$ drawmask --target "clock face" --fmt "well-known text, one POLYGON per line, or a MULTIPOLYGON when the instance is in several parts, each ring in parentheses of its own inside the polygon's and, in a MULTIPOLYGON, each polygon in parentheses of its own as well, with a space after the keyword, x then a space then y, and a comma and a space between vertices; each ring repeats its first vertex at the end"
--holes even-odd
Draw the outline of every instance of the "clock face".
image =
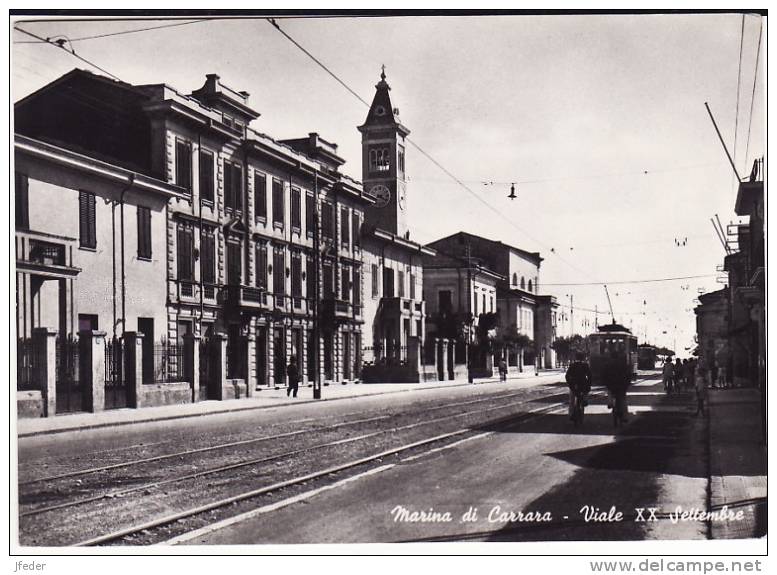
POLYGON ((405 185, 404 184, 400 184, 398 190, 398 204, 400 208, 400 209, 404 210, 406 205, 405 189, 405 185))
POLYGON ((389 203, 391 197, 391 193, 389 189, 383 185, 379 184, 374 186, 370 189, 370 193, 376 198, 376 207, 381 208, 385 206, 389 203))

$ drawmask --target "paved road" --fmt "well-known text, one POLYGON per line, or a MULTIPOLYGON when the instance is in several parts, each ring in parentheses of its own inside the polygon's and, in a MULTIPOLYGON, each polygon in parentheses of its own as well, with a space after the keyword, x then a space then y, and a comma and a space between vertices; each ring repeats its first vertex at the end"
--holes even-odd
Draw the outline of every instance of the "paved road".
POLYGON ((242 520, 230 519, 225 525, 206 528, 199 536, 181 541, 194 544, 329 543, 414 541, 419 540, 475 540, 479 541, 689 539, 707 537, 707 522, 690 520, 674 522, 667 514, 681 505, 684 511, 706 510, 707 470, 704 420, 693 418, 691 397, 666 398, 655 380, 634 385, 630 398, 632 416, 628 425, 614 435, 608 408, 601 399, 591 403, 582 430, 574 430, 564 414, 543 416, 513 428, 484 428, 481 435, 445 449, 390 464, 294 502, 248 513, 242 520), (658 507, 658 521, 640 522, 635 508, 658 507), (585 521, 583 507, 599 511, 606 521, 585 521), (477 508, 477 520, 461 521, 470 508, 477 508), (624 513, 619 522, 617 512, 624 513))

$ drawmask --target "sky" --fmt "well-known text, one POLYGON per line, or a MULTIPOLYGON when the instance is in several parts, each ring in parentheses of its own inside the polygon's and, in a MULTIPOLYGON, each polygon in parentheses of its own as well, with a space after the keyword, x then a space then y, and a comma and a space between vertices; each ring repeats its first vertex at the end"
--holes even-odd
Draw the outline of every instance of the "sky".
MULTIPOLYGON (((446 169, 447 174, 411 145, 407 150, 408 206, 412 238, 424 244, 461 230, 541 253, 540 291, 558 297, 560 317, 558 335, 592 332, 595 324, 611 320, 603 282, 608 284, 615 319, 633 330, 640 340, 670 347, 688 357, 695 331, 694 299, 721 287, 724 250, 709 221, 717 213, 724 226, 735 221, 736 180, 703 103, 708 102, 741 176, 748 175, 754 158, 764 155, 765 35, 756 72, 760 16, 739 14, 621 15, 580 15, 443 17, 279 18, 278 25, 364 100, 370 101, 384 64, 393 102, 414 143, 446 169), (704 275, 683 280, 627 284, 623 282, 704 275), (517 199, 506 198, 514 182, 517 199)), ((15 25, 41 37, 68 38, 77 55, 132 84, 166 83, 188 94, 203 85, 207 73, 217 73, 228 86, 251 93, 250 105, 262 114, 251 126, 279 140, 315 132, 338 145, 346 173, 361 180, 360 135, 356 128, 366 117, 367 107, 264 19, 218 19, 121 35, 81 38, 191 21, 186 18, 177 20, 24 21, 15 25)), ((12 99, 16 101, 78 66, 102 74, 68 52, 15 31, 12 35, 12 99)))

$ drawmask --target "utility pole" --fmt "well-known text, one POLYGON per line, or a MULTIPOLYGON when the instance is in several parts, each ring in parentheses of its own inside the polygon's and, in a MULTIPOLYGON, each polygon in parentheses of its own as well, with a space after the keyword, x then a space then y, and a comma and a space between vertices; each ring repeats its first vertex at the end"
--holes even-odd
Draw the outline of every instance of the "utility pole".
POLYGON ((574 303, 573 294, 569 294, 570 300, 570 336, 571 338, 574 334, 574 303))
POLYGON ((315 259, 314 262, 315 274, 315 297, 313 303, 313 341, 308 344, 313 345, 314 353, 314 357, 313 365, 314 369, 313 378, 313 399, 321 399, 320 360, 319 362, 320 350, 320 321, 319 317, 320 287, 320 269, 321 265, 320 234, 320 221, 318 179, 317 170, 314 177, 314 230, 313 239, 315 259))
POLYGON ((472 373, 472 344, 473 336, 472 332, 474 327, 474 315, 472 312, 472 284, 471 253, 471 248, 470 241, 467 240, 466 245, 467 271, 467 298, 468 302, 467 307, 468 315, 472 318, 468 326, 467 359, 468 383, 474 383, 472 373))

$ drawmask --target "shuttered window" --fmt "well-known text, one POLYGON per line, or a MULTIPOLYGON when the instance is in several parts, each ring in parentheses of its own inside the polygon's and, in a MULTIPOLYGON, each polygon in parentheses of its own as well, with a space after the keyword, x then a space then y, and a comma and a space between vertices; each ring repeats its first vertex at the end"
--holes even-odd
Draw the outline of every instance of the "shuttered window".
POLYGON ((191 144, 183 140, 176 140, 176 184, 191 192, 192 175, 191 154, 192 156, 191 144))
POLYGON ((138 258, 149 259, 152 257, 151 216, 151 210, 147 207, 138 206, 137 211, 138 258))
POLYGON ((299 188, 291 188, 291 223, 292 229, 298 232, 301 230, 301 192, 299 188))
POLYGON ((415 281, 416 283, 416 278, 415 274, 410 273, 412 274, 409 274, 409 295, 410 299, 415 299, 416 297, 416 288, 415 281))
POLYGON ((214 201, 214 154, 205 150, 201 150, 199 154, 199 191, 201 201, 210 202, 214 201))
POLYGON ((378 275, 379 273, 377 264, 371 264, 371 285, 372 289, 371 291, 373 299, 379 296, 379 280, 378 275))
POLYGON ((328 239, 333 240, 335 236, 335 208, 333 204, 326 203, 322 203, 321 212, 322 222, 321 220, 322 236, 328 239))
POLYGON ((262 243, 256 246, 256 287, 267 291, 267 271, 268 263, 267 244, 262 243))
POLYGON ((301 276, 302 270, 301 254, 296 251, 292 253, 291 260, 291 276, 292 284, 291 282, 292 296, 297 297, 302 297, 302 280, 301 276))
POLYGON ((361 228, 360 223, 360 219, 357 213, 354 213, 352 219, 352 238, 354 247, 359 247, 360 245, 361 228))
POLYGON ((350 224, 349 211, 346 207, 342 207, 340 217, 341 217, 340 226, 341 243, 342 247, 347 249, 350 244, 350 234, 351 228, 350 224))
POLYGON ((28 193, 28 176, 19 172, 15 172, 15 224, 17 228, 24 229, 29 228, 29 216, 28 193))
POLYGON ((333 266, 331 261, 325 260, 322 264, 323 286, 323 298, 326 299, 332 298, 334 294, 334 273, 333 266))
POLYGON ((239 164, 235 164, 231 162, 224 161, 224 176, 225 202, 226 208, 236 211, 242 211, 243 206, 242 179, 242 168, 239 164))
POLYGON ((312 254, 308 254, 306 258, 306 296, 310 301, 316 298, 315 258, 312 254))
POLYGON ((361 305, 361 272, 359 267, 354 267, 353 272, 353 280, 352 284, 353 298, 353 303, 355 307, 361 305))
POLYGON ((96 248, 96 202, 94 194, 84 191, 79 191, 79 230, 80 246, 88 248, 96 248))
POLYGON ((345 301, 350 301, 351 287, 351 268, 344 264, 341 268, 341 299, 345 301))
POLYGON ((283 248, 275 248, 273 255, 273 293, 282 295, 286 293, 285 280, 285 257, 283 248))
POLYGON ((242 256, 241 243, 234 241, 227 241, 227 283, 230 285, 240 285, 242 281, 242 256))
POLYGON ((306 196, 306 230, 307 236, 312 237, 314 233, 315 229, 315 221, 316 217, 315 206, 315 198, 311 193, 306 196))
POLYGON ((193 231, 189 228, 179 227, 177 233, 177 251, 178 273, 178 279, 185 281, 193 281, 194 258, 193 257, 193 231))
POLYGON ((398 297, 405 297, 405 273, 402 271, 398 271, 398 297))
POLYGON ((282 181, 275 179, 274 178, 272 188, 272 201, 273 223, 283 225, 285 220, 284 215, 285 210, 284 199, 284 186, 282 181))
POLYGON ((266 220, 267 213, 266 175, 258 172, 254 172, 254 208, 255 217, 266 220))
POLYGON ((215 284, 215 270, 216 266, 215 249, 215 236, 210 233, 204 233, 201 242, 200 257, 202 281, 208 284, 215 284))

